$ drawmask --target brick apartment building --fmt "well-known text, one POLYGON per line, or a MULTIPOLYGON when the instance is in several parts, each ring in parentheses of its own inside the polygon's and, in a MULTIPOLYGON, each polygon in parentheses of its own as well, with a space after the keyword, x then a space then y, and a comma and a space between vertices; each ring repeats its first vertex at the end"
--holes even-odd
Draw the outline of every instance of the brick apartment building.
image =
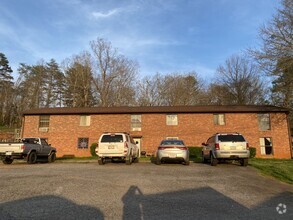
POLYGON ((90 145, 98 140, 98 139, 103 132, 129 132, 139 144, 141 151, 145 151, 149 154, 155 153, 157 147, 162 139, 171 138, 176 138, 184 140, 187 146, 201 146, 201 143, 206 141, 212 134, 219 132, 238 132, 244 135, 252 147, 256 148, 257 157, 268 158, 291 158, 292 152, 288 119, 289 109, 272 106, 194 106, 150 107, 111 107, 107 108, 103 107, 85 108, 45 108, 28 110, 23 113, 23 118, 22 137, 34 137, 32 136, 47 138, 49 143, 56 147, 58 152, 58 156, 70 155, 81 156, 90 156, 90 145))

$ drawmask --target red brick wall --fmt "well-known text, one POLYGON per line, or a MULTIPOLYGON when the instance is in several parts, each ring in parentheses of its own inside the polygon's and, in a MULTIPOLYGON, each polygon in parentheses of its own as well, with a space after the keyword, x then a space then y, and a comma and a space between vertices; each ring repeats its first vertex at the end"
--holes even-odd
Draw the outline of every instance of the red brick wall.
POLYGON ((270 114, 271 120, 271 129, 268 131, 259 131, 257 117, 257 113, 233 113, 225 114, 225 125, 214 125, 213 118, 213 114, 186 114, 178 114, 178 125, 174 126, 170 126, 166 125, 166 114, 142 114, 142 127, 141 131, 130 131, 130 114, 111 114, 91 115, 91 121, 90 126, 80 126, 80 115, 50 115, 50 124, 48 132, 38 132, 38 126, 39 116, 25 116, 24 124, 23 137, 34 136, 38 136, 48 138, 48 142, 57 148, 58 156, 68 155, 83 156, 90 156, 90 149, 77 149, 77 141, 79 137, 88 137, 90 145, 98 140, 99 136, 104 132, 128 132, 132 135, 137 136, 142 136, 141 149, 147 151, 148 154, 153 154, 161 140, 167 137, 177 137, 185 141, 186 145, 191 146, 201 146, 201 143, 206 141, 208 137, 217 132, 238 132, 243 134, 249 142, 251 146, 257 148, 257 157, 291 158, 289 139, 286 115, 282 113, 274 113, 270 114), (260 147, 259 138, 268 137, 272 138, 274 152, 274 156, 265 156, 260 154, 260 147))

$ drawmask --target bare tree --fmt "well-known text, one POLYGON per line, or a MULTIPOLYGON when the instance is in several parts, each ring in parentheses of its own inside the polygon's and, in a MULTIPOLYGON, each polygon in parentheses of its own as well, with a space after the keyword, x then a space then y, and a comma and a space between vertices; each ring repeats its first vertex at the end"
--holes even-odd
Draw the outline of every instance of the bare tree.
POLYGON ((125 56, 118 54, 117 50, 112 47, 111 43, 102 39, 98 39, 90 42, 91 48, 94 56, 93 59, 93 83, 96 90, 98 94, 99 101, 100 106, 112 106, 127 105, 134 102, 134 84, 136 76, 138 69, 137 63, 133 61, 126 58, 125 56))
POLYGON ((216 83, 212 84, 210 88, 213 93, 214 101, 219 104, 255 104, 263 102, 264 98, 265 85, 262 82, 260 78, 258 66, 254 64, 249 60, 243 56, 234 55, 227 59, 224 65, 220 65, 217 69, 216 83))
POLYGON ((95 102, 92 89, 92 80, 93 76, 92 75, 91 58, 89 52, 84 52, 79 55, 73 57, 63 62, 65 74, 65 89, 64 93, 65 99, 65 105, 71 107, 86 107, 93 106, 95 102))
POLYGON ((137 90, 137 104, 140 106, 158 106, 163 105, 162 100, 160 96, 160 89, 159 89, 163 79, 162 79, 161 75, 157 73, 153 76, 146 76, 141 80, 138 82, 136 92, 137 90))
POLYGON ((152 106, 156 105, 159 106, 194 105, 200 103, 199 95, 201 88, 201 83, 199 82, 197 74, 193 72, 181 74, 179 73, 173 73, 162 76, 163 75, 157 74, 152 77, 145 77, 139 85, 138 94, 138 105, 143 105, 152 106))

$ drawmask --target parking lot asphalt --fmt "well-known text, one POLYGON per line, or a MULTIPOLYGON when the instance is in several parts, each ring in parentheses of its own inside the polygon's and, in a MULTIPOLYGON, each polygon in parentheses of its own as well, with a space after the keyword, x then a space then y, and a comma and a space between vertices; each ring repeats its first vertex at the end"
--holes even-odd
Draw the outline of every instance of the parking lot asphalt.
POLYGON ((177 164, 164 164, 159 166, 148 162, 133 164, 129 166, 122 163, 111 163, 101 166, 95 163, 54 163, 50 164, 44 163, 30 165, 18 163, 7 165, 0 164, 0 219, 112 219, 242 219, 293 219, 293 186, 259 174, 253 167, 242 167, 235 164, 221 164, 216 167, 204 164, 192 163, 188 166, 177 164))

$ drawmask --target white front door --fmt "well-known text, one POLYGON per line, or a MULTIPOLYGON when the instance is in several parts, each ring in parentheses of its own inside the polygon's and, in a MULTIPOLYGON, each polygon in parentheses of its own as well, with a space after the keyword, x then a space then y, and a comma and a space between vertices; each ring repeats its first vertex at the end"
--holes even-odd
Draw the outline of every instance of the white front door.
POLYGON ((133 138, 134 141, 138 147, 139 151, 139 158, 141 155, 141 138, 133 138))

